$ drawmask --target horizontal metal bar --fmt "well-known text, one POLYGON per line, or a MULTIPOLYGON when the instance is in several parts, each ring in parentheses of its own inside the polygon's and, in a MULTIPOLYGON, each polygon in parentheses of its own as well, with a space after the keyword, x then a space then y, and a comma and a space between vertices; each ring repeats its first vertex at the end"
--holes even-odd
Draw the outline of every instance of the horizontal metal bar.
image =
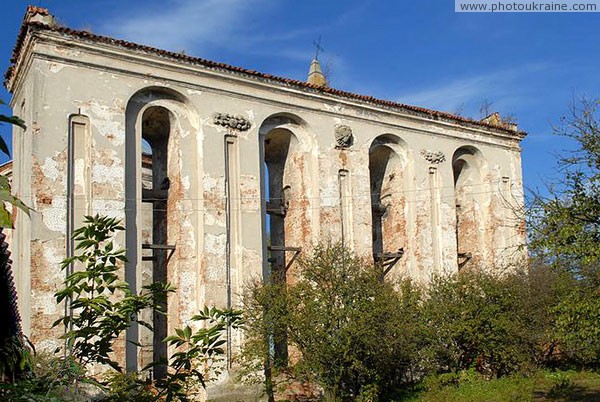
POLYGON ((377 261, 383 261, 402 258, 404 254, 404 249, 402 248, 395 252, 388 252, 375 254, 374 259, 377 261))
POLYGON ((269 214, 277 215, 278 216, 285 217, 287 213, 287 208, 279 202, 275 203, 276 202, 267 201, 266 204, 266 212, 269 214))
POLYGON ((298 252, 302 251, 302 248, 301 247, 297 247, 277 246, 267 246, 268 250, 273 251, 291 251, 298 252))
POLYGON ((177 246, 173 245, 169 245, 151 244, 142 244, 142 249, 162 250, 175 250, 177 246))
POLYGON ((166 201, 168 197, 168 190, 142 189, 142 201, 148 202, 157 201, 166 201))

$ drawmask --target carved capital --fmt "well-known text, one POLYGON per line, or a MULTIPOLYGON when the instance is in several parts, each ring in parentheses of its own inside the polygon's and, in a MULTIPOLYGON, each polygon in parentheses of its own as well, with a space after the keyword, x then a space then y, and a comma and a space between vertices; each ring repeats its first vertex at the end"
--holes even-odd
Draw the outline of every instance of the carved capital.
POLYGON ((342 148, 348 148, 352 146, 354 140, 353 133, 351 127, 344 125, 336 125, 334 129, 334 133, 337 147, 342 148))
POLYGON ((223 126, 232 130, 239 131, 245 131, 251 128, 251 122, 242 115, 232 115, 232 114, 216 112, 212 116, 214 124, 223 126))
POLYGON ((445 161, 447 159, 446 158, 445 154, 441 151, 440 151, 421 150, 420 153, 424 159, 433 164, 439 164, 445 161))

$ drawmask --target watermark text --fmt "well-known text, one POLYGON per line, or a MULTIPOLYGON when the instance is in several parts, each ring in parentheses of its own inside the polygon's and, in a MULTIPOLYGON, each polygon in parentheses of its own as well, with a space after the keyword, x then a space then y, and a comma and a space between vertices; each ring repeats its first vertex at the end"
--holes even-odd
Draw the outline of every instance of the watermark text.
POLYGON ((564 0, 559 2, 543 1, 519 0, 455 0, 455 11, 458 12, 600 12, 600 0, 564 0))

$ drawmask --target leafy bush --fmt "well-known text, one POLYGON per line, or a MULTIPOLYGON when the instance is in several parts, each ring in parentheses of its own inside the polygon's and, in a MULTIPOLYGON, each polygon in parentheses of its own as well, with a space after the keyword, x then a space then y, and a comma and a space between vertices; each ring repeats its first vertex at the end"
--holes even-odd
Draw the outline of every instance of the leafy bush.
POLYGON ((107 384, 105 392, 106 395, 101 399, 101 402, 148 402, 157 400, 157 393, 152 386, 151 382, 147 378, 141 374, 136 372, 122 373, 123 372, 110 371, 105 374, 103 383, 107 384))
POLYGON ((428 296, 423 307, 423 318, 427 345, 424 351, 424 363, 429 370, 437 373, 450 372, 456 373, 473 368, 489 377, 503 376, 517 371, 532 359, 531 351, 537 347, 535 338, 529 331, 536 330, 528 325, 530 313, 527 308, 527 281, 517 275, 509 275, 500 277, 473 270, 451 276, 434 278, 427 292, 428 296))
POLYGON ((551 311, 555 319, 554 329, 561 356, 567 362, 579 367, 600 367, 600 292, 595 289, 590 291, 584 289, 580 286, 575 286, 569 294, 565 295, 551 311))
POLYGON ((402 291, 395 291, 393 284, 382 282, 380 272, 374 265, 358 258, 339 245, 321 245, 316 247, 312 255, 299 261, 301 276, 297 283, 286 288, 280 285, 255 285, 250 292, 249 327, 257 323, 263 332, 248 330, 249 345, 264 344, 259 349, 272 360, 271 349, 274 322, 285 323, 291 349, 299 351, 301 355, 291 361, 295 372, 311 376, 323 387, 326 401, 349 400, 357 397, 370 398, 375 394, 382 394, 402 383, 411 372, 418 347, 418 314, 419 292, 409 281, 398 286, 402 291))
MULTIPOLYGON (((183 402, 194 400, 193 396, 199 384, 205 388, 205 375, 204 368, 213 365, 221 360, 225 352, 223 346, 226 341, 223 336, 228 327, 237 328, 241 325, 241 311, 236 311, 205 307, 201 313, 192 317, 192 321, 201 322, 205 321, 211 324, 195 331, 189 326, 175 330, 176 334, 166 338, 165 342, 176 349, 170 359, 169 364, 170 369, 165 380, 158 381, 156 385, 159 390, 159 395, 166 394, 166 402, 176 400, 183 402)), ((214 374, 219 374, 215 369, 214 374)))
POLYGON ((87 377, 84 369, 76 361, 69 357, 60 357, 44 354, 39 354, 32 357, 31 370, 28 375, 12 383, 0 384, 0 400, 10 402, 60 402, 64 401, 77 402, 89 401, 94 394, 98 394, 99 390, 95 381, 87 377))
MULTIPOLYGON (((278 385, 277 381, 280 367, 274 363, 273 335, 275 328, 286 328, 287 312, 287 299, 284 294, 287 290, 285 285, 271 283, 263 284, 260 280, 249 284, 243 296, 244 318, 246 323, 244 327, 245 339, 241 354, 239 357, 241 364, 240 379, 245 382, 252 383, 258 383, 264 380, 265 390, 270 402, 274 400, 274 393, 278 385), (261 375, 256 373, 264 373, 264 379, 261 375)), ((286 379, 281 380, 287 384, 286 379)))

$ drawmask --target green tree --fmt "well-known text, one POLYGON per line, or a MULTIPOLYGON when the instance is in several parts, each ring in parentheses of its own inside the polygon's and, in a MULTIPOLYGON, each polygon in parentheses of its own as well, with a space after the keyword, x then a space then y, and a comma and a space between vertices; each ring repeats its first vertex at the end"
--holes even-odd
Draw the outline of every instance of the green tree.
MULTIPOLYGON (((241 326, 241 312, 214 308, 206 308, 191 318, 190 322, 205 323, 195 331, 189 324, 164 340, 171 348, 172 354, 169 360, 167 378, 151 383, 142 372, 123 374, 114 354, 114 343, 130 325, 136 322, 153 330, 151 325, 137 319, 139 313, 146 308, 159 309, 168 293, 176 290, 169 284, 156 282, 144 287, 139 294, 132 292, 128 284, 119 278, 126 260, 124 249, 115 247, 114 240, 115 233, 124 229, 116 218, 97 216, 85 216, 84 225, 73 233, 77 245, 75 255, 62 261, 62 267, 68 274, 64 282, 64 287, 55 294, 57 303, 66 302, 68 307, 66 314, 53 324, 65 326, 66 356, 56 359, 52 363, 68 374, 59 379, 46 375, 40 378, 33 375, 24 382, 8 390, 10 396, 21 393, 31 400, 36 400, 38 393, 52 394, 58 385, 67 385, 76 389, 79 383, 90 383, 101 388, 105 395, 102 399, 107 402, 127 400, 181 402, 192 400, 194 392, 205 385, 205 378, 208 368, 223 357, 224 334, 227 328, 241 326), (100 383, 86 371, 92 364, 103 364, 117 370, 107 377, 110 383, 100 383)), ((166 362, 154 362, 144 369, 166 362)))
POLYGON ((561 119, 561 124, 555 128, 555 133, 571 139, 575 150, 564 152, 558 161, 560 178, 558 182, 548 188, 549 196, 534 195, 530 209, 530 249, 534 255, 544 262, 562 278, 563 283, 559 302, 550 309, 554 320, 555 340, 563 358, 577 365, 600 365, 600 317, 597 313, 600 292, 600 104, 598 100, 583 99, 572 106, 569 114, 561 119))
POLYGON ((554 128, 555 134, 571 138, 576 148, 572 151, 565 151, 563 156, 559 158, 560 180, 548 188, 549 196, 534 195, 530 212, 530 248, 534 253, 547 257, 548 261, 594 281, 598 279, 596 274, 600 253, 600 192, 600 117, 598 100, 583 100, 578 104, 572 106, 570 114, 561 119, 561 125, 554 128))
MULTIPOLYGON (((370 263, 358 258, 339 245, 318 245, 311 256, 299 260, 301 277, 296 284, 289 285, 285 291, 272 285, 262 285, 254 294, 259 296, 259 304, 263 302, 263 309, 255 308, 256 314, 248 318, 248 328, 259 320, 265 333, 256 332, 248 334, 257 341, 272 342, 273 322, 284 323, 288 330, 288 339, 291 349, 299 351, 300 357, 290 359, 296 373, 305 374, 314 379, 323 387, 326 401, 347 401, 361 397, 382 395, 394 389, 406 380, 414 366, 418 347, 418 327, 416 318, 420 296, 418 289, 408 282, 398 285, 400 291, 396 291, 393 284, 381 281, 381 270, 370 263), (278 297, 284 297, 285 308, 278 297)), ((262 353, 270 353, 270 342, 262 347, 262 353)))

